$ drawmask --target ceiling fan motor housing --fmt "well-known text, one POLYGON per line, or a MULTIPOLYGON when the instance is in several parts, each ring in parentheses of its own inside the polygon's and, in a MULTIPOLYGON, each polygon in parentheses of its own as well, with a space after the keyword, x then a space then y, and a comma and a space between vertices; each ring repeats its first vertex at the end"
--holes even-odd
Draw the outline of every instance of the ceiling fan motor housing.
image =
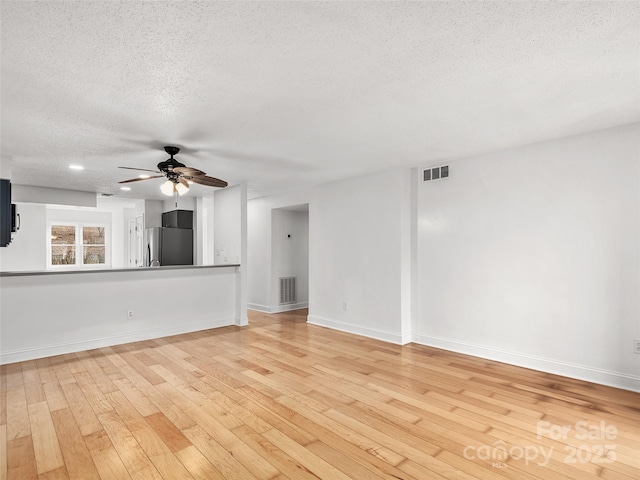
MULTIPOLYGON (((157 164, 157 168, 162 172, 169 176, 172 172, 174 168, 181 167, 185 167, 185 165, 179 162, 172 157, 178 153, 179 153, 180 149, 179 147, 171 146, 165 146, 164 148, 165 152, 172 156, 170 158, 157 164)), ((169 177, 169 178, 175 182, 175 179, 169 177)), ((175 175, 177 180, 178 175, 175 175)))

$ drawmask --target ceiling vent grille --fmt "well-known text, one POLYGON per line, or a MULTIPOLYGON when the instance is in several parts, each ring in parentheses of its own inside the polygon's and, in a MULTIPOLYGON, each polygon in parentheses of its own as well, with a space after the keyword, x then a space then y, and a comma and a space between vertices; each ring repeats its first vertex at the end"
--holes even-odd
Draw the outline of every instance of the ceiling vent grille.
POLYGON ((449 177, 449 165, 444 166, 440 166, 426 169, 423 170, 423 182, 445 178, 449 177))

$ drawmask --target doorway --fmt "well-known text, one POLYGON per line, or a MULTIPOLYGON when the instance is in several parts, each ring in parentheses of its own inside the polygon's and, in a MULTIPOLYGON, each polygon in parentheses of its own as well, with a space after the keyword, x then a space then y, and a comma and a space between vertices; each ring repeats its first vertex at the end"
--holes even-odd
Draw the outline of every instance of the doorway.
POLYGON ((309 204, 302 204, 273 209, 271 217, 271 288, 270 311, 274 313, 308 308, 309 304, 309 204))

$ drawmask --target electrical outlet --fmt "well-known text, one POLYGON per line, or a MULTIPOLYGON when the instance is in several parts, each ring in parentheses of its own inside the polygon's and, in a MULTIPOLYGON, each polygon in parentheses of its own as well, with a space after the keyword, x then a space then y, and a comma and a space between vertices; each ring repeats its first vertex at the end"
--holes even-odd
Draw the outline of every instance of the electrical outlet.
POLYGON ((347 308, 347 302, 343 302, 343 310, 345 310, 346 312, 347 308))
POLYGON ((636 354, 640 354, 640 340, 636 339, 635 341, 634 339, 634 348, 633 352, 636 354))
POLYGON ((132 310, 128 310, 127 313, 127 318, 130 319, 134 318, 134 311, 132 310))

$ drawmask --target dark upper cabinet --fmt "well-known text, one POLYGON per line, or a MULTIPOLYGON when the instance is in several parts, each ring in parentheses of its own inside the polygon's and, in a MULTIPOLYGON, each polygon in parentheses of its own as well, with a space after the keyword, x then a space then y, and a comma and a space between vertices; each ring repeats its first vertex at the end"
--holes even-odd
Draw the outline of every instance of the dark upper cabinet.
POLYGON ((175 211, 166 212, 162 214, 162 227, 176 228, 191 229, 193 228, 193 211, 185 210, 173 210, 175 211))
POLYGON ((9 180, 5 179, 0 179, 0 247, 7 247, 11 241, 12 219, 11 194, 11 185, 9 180))

